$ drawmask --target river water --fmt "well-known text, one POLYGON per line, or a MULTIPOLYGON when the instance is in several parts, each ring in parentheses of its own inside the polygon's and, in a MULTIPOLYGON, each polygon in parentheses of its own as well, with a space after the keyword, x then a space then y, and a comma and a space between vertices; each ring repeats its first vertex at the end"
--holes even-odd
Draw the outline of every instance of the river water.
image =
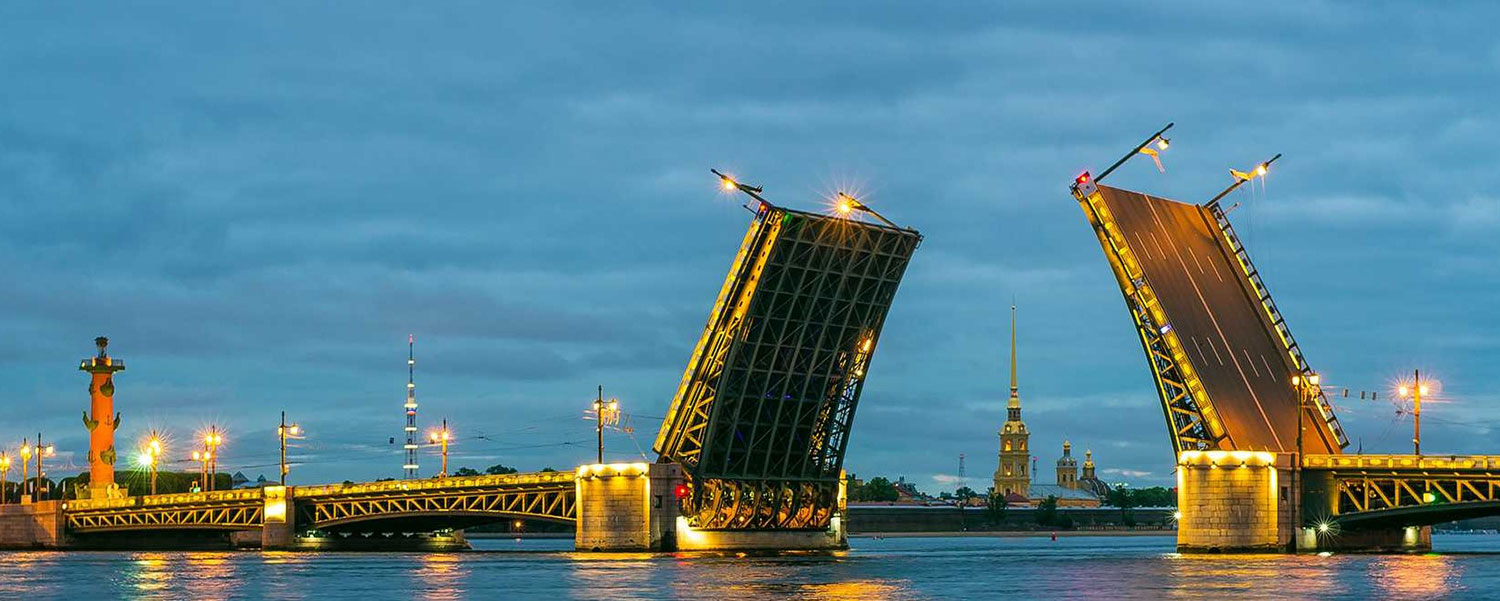
POLYGON ((1405 556, 1354 555, 1310 556, 1179 556, 1170 537, 936 538, 853 539, 850 552, 739 557, 732 555, 595 555, 570 553, 571 540, 475 540, 476 552, 443 554, 387 553, 135 552, 0 552, 0 599, 192 599, 196 600, 257 599, 357 600, 392 599, 745 599, 768 598, 835 599, 934 599, 938 598, 1109 599, 1210 598, 1471 599, 1500 598, 1500 535, 1437 535, 1437 553, 1405 556))

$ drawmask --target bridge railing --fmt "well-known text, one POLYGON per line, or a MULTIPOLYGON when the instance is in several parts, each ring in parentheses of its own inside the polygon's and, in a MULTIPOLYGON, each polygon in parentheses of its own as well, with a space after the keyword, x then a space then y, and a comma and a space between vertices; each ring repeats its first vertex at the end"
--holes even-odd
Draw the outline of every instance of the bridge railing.
POLYGON ((300 498, 360 494, 490 487, 524 485, 547 485, 572 484, 576 475, 571 471, 563 471, 455 477, 409 480, 393 480, 374 482, 304 486, 293 487, 293 498, 300 498))
POLYGON ((133 508, 183 505, 235 501, 261 500, 264 492, 259 488, 190 493, 178 493, 115 498, 109 499, 73 499, 66 502, 65 509, 69 511, 120 508, 124 509, 133 508))
POLYGON ((1357 455, 1307 455, 1302 465, 1306 468, 1340 470, 1369 470, 1416 471, 1433 470, 1456 471, 1483 471, 1500 470, 1500 456, 1476 455, 1424 455, 1361 454, 1357 455))

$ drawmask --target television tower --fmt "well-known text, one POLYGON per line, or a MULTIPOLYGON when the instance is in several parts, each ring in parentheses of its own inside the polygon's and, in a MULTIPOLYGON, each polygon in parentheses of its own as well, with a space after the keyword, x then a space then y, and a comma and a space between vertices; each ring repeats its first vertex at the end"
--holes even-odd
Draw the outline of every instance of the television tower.
POLYGON ((404 447, 405 451, 405 459, 403 466, 405 478, 410 479, 418 477, 417 451, 418 447, 416 440, 417 430, 416 417, 418 404, 416 400, 414 378, 414 334, 409 334, 409 350, 408 367, 409 375, 407 387, 407 398, 404 406, 406 418, 404 430, 406 435, 404 447))

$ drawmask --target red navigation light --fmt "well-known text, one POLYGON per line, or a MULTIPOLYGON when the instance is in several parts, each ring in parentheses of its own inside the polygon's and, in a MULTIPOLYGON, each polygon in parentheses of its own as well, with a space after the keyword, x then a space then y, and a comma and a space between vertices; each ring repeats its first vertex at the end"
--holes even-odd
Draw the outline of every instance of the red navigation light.
POLYGON ((689 495, 690 491, 689 487, 684 484, 678 484, 674 489, 674 495, 677 500, 681 500, 685 498, 689 495))
POLYGON ((1075 182, 1080 185, 1085 184, 1089 182, 1091 178, 1091 174, 1089 172, 1085 171, 1076 178, 1075 182))

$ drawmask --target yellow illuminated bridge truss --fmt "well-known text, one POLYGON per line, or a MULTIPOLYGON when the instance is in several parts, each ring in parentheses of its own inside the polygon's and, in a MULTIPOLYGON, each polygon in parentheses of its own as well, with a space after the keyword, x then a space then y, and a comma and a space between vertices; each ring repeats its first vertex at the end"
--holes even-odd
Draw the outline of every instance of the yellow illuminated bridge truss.
MULTIPOLYGON (((409 524, 431 523, 435 530, 457 519, 536 519, 570 522, 576 519, 574 474, 570 472, 532 473, 297 487, 291 489, 298 531, 338 528, 378 527, 380 521, 404 520, 409 524)), ((69 500, 62 506, 69 532, 81 534, 149 530, 256 530, 263 526, 267 494, 262 488, 185 494, 156 495, 98 500, 69 500)))

